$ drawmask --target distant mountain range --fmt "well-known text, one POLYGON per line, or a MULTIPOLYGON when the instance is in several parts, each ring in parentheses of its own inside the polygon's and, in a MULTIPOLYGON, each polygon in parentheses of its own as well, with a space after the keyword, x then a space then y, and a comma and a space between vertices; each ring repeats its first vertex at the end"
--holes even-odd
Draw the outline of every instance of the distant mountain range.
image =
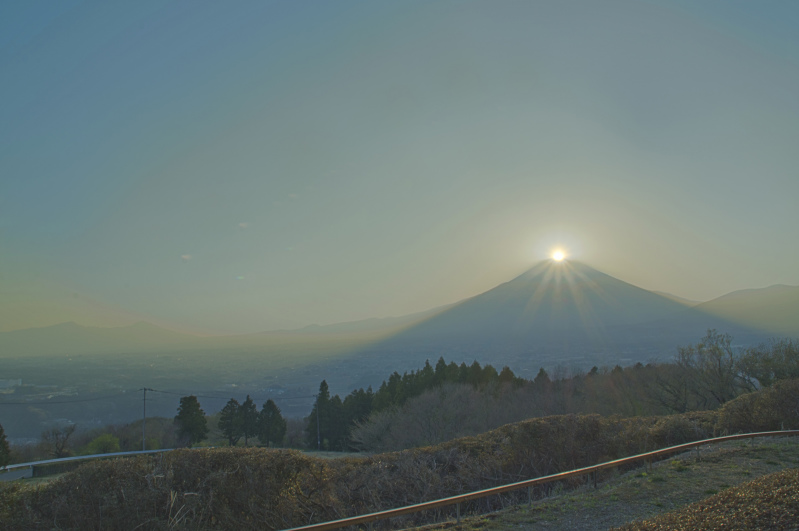
POLYGON ((481 294, 452 305, 402 317, 361 321, 324 326, 313 325, 302 329, 233 336, 201 337, 171 331, 143 322, 124 327, 112 328, 85 327, 72 323, 0 333, 0 358, 37 355, 152 352, 186 350, 280 349, 284 344, 300 350, 304 345, 325 346, 352 359, 367 360, 367 365, 397 363, 398 367, 416 367, 426 359, 472 360, 517 366, 544 365, 559 361, 578 365, 599 363, 616 364, 670 357, 677 346, 697 342, 710 327, 732 334, 738 343, 756 343, 774 335, 799 337, 799 287, 778 285, 767 288, 737 291, 701 304, 639 288, 578 262, 542 262, 514 279, 481 294))

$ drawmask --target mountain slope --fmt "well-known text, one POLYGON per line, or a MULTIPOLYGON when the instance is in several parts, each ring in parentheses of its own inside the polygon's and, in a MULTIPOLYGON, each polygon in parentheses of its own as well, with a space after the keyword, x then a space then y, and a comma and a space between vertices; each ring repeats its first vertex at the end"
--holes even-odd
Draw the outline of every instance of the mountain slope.
POLYGON ((395 359, 408 359, 408 365, 417 365, 426 358, 443 356, 465 360, 478 359, 496 364, 537 369, 534 365, 626 364, 637 361, 647 362, 654 358, 669 359, 678 345, 697 342, 710 327, 746 340, 765 337, 746 327, 718 316, 694 309, 671 299, 624 282, 578 262, 542 262, 516 278, 484 293, 463 301, 369 349, 372 355, 387 353, 395 359))
POLYGON ((799 337, 799 286, 775 285, 766 288, 758 289, 749 289, 736 291, 704 303, 700 304, 696 308, 707 313, 744 325, 760 329, 773 334, 799 337))
POLYGON ((592 329, 646 322, 671 317, 684 311, 685 307, 668 299, 614 278, 582 264, 573 263, 541 263, 514 279, 459 304, 417 327, 418 332, 426 329, 472 336, 482 335, 488 332, 509 334, 517 336, 584 329, 592 329))
POLYGON ((446 305, 432 309, 396 317, 374 318, 323 325, 314 324, 297 329, 267 332, 263 334, 285 334, 297 336, 308 335, 331 334, 389 333, 398 331, 404 327, 415 324, 440 313, 453 305, 446 305))
POLYGON ((655 291, 651 292, 659 295, 686 306, 695 306, 701 303, 701 301, 698 301, 681 297, 667 292, 655 291))

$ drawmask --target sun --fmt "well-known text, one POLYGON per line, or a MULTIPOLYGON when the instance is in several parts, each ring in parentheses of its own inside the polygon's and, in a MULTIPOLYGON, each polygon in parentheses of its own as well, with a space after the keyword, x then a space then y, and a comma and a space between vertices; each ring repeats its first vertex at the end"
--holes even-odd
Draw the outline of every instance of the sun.
POLYGON ((555 250, 552 254, 552 259, 557 262, 560 262, 564 260, 566 256, 563 250, 555 250))

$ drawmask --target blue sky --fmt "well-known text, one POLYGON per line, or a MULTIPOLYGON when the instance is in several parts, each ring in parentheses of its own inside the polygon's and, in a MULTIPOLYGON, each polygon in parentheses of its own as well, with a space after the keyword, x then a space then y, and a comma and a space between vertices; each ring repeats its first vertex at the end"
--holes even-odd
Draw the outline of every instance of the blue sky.
POLYGON ((736 289, 798 283, 799 180, 799 6, 795 3, 623 1, 592 2, 56 2, 0 4, 0 267, 0 331, 67 321, 108 326, 143 319, 193 331, 246 332, 412 313, 468 297, 507 281, 563 245, 572 257, 641 287, 703 301, 736 289))

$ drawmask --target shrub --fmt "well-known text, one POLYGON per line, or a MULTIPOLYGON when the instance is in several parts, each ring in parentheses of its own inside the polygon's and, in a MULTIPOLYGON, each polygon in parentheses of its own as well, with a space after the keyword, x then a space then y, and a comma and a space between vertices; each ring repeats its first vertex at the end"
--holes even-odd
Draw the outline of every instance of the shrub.
POLYGON ((799 379, 778 381, 774 386, 741 396, 724 405, 719 411, 716 427, 717 431, 724 433, 734 433, 788 429, 796 429, 799 425, 799 379))
POLYGON ((81 452, 84 455, 88 455, 110 453, 120 452, 120 442, 118 438, 109 433, 105 433, 100 435, 84 446, 81 452))

